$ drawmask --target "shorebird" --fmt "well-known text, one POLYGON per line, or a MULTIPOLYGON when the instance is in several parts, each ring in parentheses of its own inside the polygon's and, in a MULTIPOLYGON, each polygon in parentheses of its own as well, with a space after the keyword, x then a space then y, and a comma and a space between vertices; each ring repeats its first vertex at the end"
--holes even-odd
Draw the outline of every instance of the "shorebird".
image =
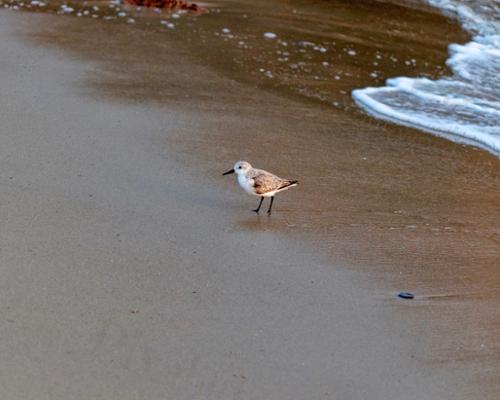
POLYGON ((239 185, 248 193, 253 195, 260 196, 260 202, 257 208, 251 211, 258 213, 266 196, 271 198, 269 207, 267 213, 271 214, 272 207, 275 194, 298 184, 298 180, 290 180, 281 178, 267 171, 253 168, 247 161, 238 161, 231 170, 223 173, 222 175, 226 175, 236 173, 239 185))

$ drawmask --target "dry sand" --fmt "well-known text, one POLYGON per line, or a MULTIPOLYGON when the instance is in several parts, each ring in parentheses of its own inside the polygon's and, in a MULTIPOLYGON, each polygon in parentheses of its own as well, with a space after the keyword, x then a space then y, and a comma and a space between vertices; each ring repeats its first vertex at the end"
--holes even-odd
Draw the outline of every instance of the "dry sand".
POLYGON ((346 114, 237 81, 195 60, 187 50, 170 41, 151 42, 151 33, 126 26, 93 21, 92 29, 74 19, 1 12, 0 17, 0 185, 0 297, 4 312, 0 324, 0 389, 3 399, 63 400, 70 399, 362 399, 379 400, 497 399, 500 393, 499 345, 500 241, 499 213, 500 161, 488 154, 413 131, 346 114), (244 196, 233 181, 219 175, 241 157, 302 183, 278 198, 271 219, 248 212, 258 201, 244 196), (414 301, 399 301, 394 294, 403 289, 417 293, 414 301))

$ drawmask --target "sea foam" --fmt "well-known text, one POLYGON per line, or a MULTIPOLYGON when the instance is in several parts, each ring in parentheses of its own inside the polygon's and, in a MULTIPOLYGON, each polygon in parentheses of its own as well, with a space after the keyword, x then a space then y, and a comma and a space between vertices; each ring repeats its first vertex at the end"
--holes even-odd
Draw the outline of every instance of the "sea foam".
POLYGON ((449 46, 450 56, 446 63, 453 72, 452 76, 434 80, 402 77, 389 79, 384 87, 372 87, 354 90, 352 94, 355 101, 368 112, 374 116, 394 122, 419 128, 461 143, 471 144, 483 148, 500 157, 500 4, 496 1, 468 0, 427 0, 430 4, 458 17, 465 28, 474 34, 473 41, 463 45, 453 44, 449 46))

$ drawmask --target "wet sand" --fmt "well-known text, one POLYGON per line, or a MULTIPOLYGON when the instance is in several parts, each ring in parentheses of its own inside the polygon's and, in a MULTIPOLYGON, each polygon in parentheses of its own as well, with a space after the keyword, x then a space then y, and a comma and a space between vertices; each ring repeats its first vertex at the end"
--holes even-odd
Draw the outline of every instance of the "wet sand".
POLYGON ((0 240, 2 319, 0 385, 5 399, 198 399, 319 399, 498 399, 498 332, 500 235, 499 216, 500 161, 485 153, 415 131, 381 123, 353 111, 339 110, 269 85, 198 57, 174 37, 155 40, 154 31, 118 24, 4 12, 0 13, 1 147, 0 240), (239 157, 302 182, 300 186, 277 198, 272 218, 250 214, 257 201, 239 192, 234 181, 220 176, 239 157), (394 297, 399 290, 412 290, 418 297, 411 302, 394 297))

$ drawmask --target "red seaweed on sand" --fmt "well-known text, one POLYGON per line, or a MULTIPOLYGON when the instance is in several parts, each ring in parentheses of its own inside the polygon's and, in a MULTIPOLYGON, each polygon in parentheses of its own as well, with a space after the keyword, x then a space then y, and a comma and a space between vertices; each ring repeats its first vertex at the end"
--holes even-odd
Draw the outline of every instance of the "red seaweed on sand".
POLYGON ((125 2, 136 6, 147 7, 152 7, 162 9, 178 9, 196 11, 202 11, 201 7, 194 3, 189 3, 183 0, 125 0, 125 2))

